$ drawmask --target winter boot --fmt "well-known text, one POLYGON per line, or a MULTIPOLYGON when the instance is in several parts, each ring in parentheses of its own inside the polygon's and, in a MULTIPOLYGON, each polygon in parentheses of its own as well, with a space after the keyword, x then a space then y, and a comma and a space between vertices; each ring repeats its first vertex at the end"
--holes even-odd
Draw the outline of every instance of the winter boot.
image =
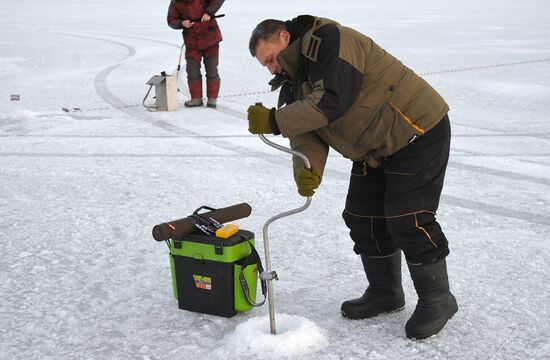
POLYGON ((343 302, 341 306, 341 312, 343 316, 352 319, 361 319, 373 317, 383 313, 398 311, 404 309, 405 301, 401 280, 401 251, 397 250, 394 254, 380 257, 372 257, 362 254, 361 257, 363 265, 369 284, 365 292, 360 298, 343 302))
POLYGON ((207 107, 214 108, 216 108, 217 104, 217 99, 215 98, 208 98, 207 103, 207 107))
POLYGON ((184 102, 184 105, 187 107, 198 107, 203 105, 203 102, 201 98, 193 98, 189 100, 184 102))
POLYGON ((183 103, 187 107, 196 107, 201 106, 203 105, 202 96, 202 79, 197 79, 199 80, 188 80, 188 81, 189 90, 191 95, 191 99, 183 103))
POLYGON ((405 330, 408 338, 421 339, 427 338, 439 332, 458 310, 456 299, 450 291, 449 286, 445 258, 436 263, 418 264, 408 264, 411 277, 418 295, 418 302, 415 310, 413 314, 406 324, 405 330))
POLYGON ((220 86, 220 81, 219 77, 214 79, 208 79, 206 80, 207 90, 207 95, 208 99, 207 106, 213 108, 215 108, 217 104, 217 100, 220 86))

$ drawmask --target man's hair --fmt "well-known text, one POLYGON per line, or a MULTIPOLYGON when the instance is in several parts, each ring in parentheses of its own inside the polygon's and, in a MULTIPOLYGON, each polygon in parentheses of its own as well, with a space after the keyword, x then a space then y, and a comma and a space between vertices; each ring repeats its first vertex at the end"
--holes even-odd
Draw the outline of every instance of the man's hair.
POLYGON ((280 32, 287 29, 286 24, 284 21, 273 19, 266 19, 258 24, 252 32, 249 43, 249 51, 254 58, 256 55, 256 48, 260 40, 268 41, 272 39, 273 37, 278 36, 280 32))

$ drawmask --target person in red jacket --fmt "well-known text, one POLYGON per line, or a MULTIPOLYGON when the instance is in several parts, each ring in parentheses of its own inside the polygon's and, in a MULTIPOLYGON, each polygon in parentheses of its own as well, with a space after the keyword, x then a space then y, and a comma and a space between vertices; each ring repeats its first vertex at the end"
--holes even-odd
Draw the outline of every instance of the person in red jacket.
POLYGON ((216 107, 220 84, 220 78, 218 73, 219 43, 222 39, 221 31, 214 17, 216 13, 222 5, 225 0, 171 0, 167 17, 168 25, 174 29, 182 29, 185 47, 186 69, 191 100, 184 102, 186 107, 203 106, 203 100, 201 66, 201 59, 203 59, 206 71, 207 107, 216 107))

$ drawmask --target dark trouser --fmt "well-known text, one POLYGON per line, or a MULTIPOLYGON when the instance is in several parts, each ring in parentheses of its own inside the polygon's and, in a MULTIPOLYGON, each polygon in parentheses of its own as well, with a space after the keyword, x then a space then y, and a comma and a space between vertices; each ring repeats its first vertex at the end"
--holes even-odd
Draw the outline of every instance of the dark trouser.
POLYGON ((376 168, 367 167, 366 162, 354 162, 343 217, 350 231, 350 236, 355 243, 354 250, 357 254, 365 254, 369 256, 384 256, 392 254, 398 249, 402 249, 408 262, 415 263, 430 263, 445 258, 449 253, 447 240, 435 218, 443 185, 445 172, 448 160, 451 134, 448 116, 445 116, 435 127, 412 143, 383 161, 380 167, 376 168))
POLYGON ((186 48, 185 52, 186 64, 186 69, 189 87, 192 98, 202 98, 202 86, 201 63, 201 59, 203 59, 206 73, 207 85, 207 98, 217 98, 218 96, 220 81, 218 70, 219 54, 219 44, 215 45, 205 49, 186 48))

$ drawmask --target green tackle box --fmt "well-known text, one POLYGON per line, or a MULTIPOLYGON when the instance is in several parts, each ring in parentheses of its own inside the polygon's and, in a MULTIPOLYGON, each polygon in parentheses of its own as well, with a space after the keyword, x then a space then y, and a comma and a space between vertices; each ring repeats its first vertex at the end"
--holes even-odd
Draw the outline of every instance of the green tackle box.
POLYGON ((170 239, 170 261, 174 296, 178 301, 179 309, 226 317, 230 317, 253 308, 246 296, 239 276, 242 270, 248 289, 249 298, 253 304, 256 298, 257 270, 257 262, 242 268, 244 261, 252 255, 254 243, 254 233, 240 229, 237 233, 226 239, 214 236, 209 236, 197 231, 183 236, 179 239, 170 239))

